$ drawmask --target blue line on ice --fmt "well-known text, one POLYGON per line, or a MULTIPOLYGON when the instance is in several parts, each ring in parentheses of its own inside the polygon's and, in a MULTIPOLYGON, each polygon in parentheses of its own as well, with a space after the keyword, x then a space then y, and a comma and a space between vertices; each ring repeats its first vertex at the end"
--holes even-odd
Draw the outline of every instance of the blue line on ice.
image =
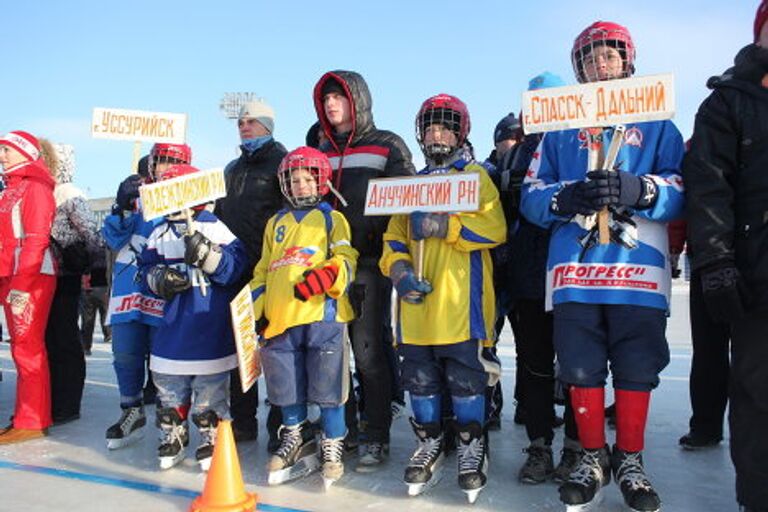
MULTIPOLYGON (((11 462, 0 460, 0 469, 8 469, 78 480, 93 483, 133 489, 137 490, 193 499, 197 497, 200 492, 191 490, 117 478, 113 478, 67 470, 11 462)), ((259 511, 274 512, 303 512, 303 510, 271 505, 259 502, 258 507, 259 511)))

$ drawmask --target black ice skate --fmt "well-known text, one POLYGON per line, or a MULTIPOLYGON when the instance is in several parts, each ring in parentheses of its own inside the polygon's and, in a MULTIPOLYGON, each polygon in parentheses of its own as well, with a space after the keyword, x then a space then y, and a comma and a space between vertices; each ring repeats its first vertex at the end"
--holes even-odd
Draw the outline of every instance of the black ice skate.
POLYGON ((470 504, 475 502, 479 493, 485 486, 487 481, 488 461, 488 452, 487 437, 484 433, 481 425, 476 422, 472 422, 467 425, 458 426, 458 443, 457 447, 458 461, 458 482, 461 489, 467 494, 467 498, 470 504))
POLYGON ((217 414, 211 410, 207 410, 201 413, 192 415, 192 420, 197 427, 200 435, 200 442, 195 454, 196 459, 199 464, 202 471, 208 471, 210 466, 214 449, 219 418, 217 414))
POLYGON ((444 459, 443 448, 443 434, 439 423, 431 423, 423 425, 416 423, 412 417, 410 421, 417 438, 418 445, 405 470, 404 481, 408 486, 408 496, 416 496, 422 493, 428 488, 434 485, 440 480, 442 463, 444 459))
POLYGON ((183 421, 177 410, 173 408, 160 408, 157 412, 157 421, 160 432, 160 444, 158 448, 158 456, 161 469, 167 469, 171 468, 182 461, 185 457, 185 448, 189 442, 189 438, 187 426, 185 421, 183 421))
POLYGON ((583 450, 580 461, 568 478, 559 488, 560 499, 566 506, 566 512, 584 512, 598 510, 603 499, 603 487, 610 483, 611 473, 610 455, 607 446, 597 450, 583 450))
POLYGON ((655 512, 660 510, 661 504, 660 498, 653 488, 644 471, 642 457, 642 452, 627 452, 619 449, 614 446, 611 458, 611 464, 615 479, 620 488, 626 504, 633 512, 655 512))
POLYGON ((274 454, 270 458, 267 465, 268 485, 277 485, 303 477, 318 469, 320 462, 317 451, 317 444, 311 424, 306 420, 300 424, 292 426, 281 426, 278 434, 282 442, 274 454))
POLYGON ((342 459, 344 448, 344 437, 334 438, 327 438, 323 436, 321 440, 321 448, 322 466, 321 470, 325 491, 329 490, 334 483, 340 479, 344 472, 344 467, 342 459))
POLYGON ((146 424, 146 418, 142 406, 124 408, 122 414, 118 422, 109 427, 106 432, 106 436, 107 448, 111 450, 118 449, 138 441, 144 437, 144 428, 146 424))

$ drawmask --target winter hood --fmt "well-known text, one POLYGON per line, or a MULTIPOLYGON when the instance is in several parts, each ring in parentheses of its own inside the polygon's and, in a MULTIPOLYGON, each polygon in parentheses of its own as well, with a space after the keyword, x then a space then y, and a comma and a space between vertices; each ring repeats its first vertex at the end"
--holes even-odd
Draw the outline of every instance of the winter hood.
POLYGON ((734 66, 728 69, 724 74, 711 77, 706 84, 711 89, 726 87, 732 87, 753 95, 764 97, 768 94, 768 50, 751 43, 738 52, 734 60, 734 66))
POLYGON ((322 128, 326 136, 337 151, 341 150, 334 139, 333 130, 324 111, 322 92, 324 86, 330 79, 338 82, 349 100, 352 111, 352 129, 346 142, 347 145, 353 144, 369 132, 375 129, 372 113, 372 99, 367 84, 361 75, 352 71, 336 70, 325 73, 319 80, 314 89, 313 96, 316 112, 322 128))
POLYGON ((35 161, 31 161, 20 164, 4 171, 4 177, 7 187, 11 187, 23 180, 29 180, 36 181, 48 187, 53 190, 56 185, 44 161, 41 158, 35 161))

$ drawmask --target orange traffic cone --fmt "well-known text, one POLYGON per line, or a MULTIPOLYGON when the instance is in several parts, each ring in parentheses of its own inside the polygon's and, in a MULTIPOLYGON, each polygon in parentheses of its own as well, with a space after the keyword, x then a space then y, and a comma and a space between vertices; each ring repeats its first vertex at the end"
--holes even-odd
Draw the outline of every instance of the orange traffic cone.
POLYGON ((195 499, 189 508, 189 512, 252 512, 256 510, 257 498, 256 493, 247 493, 245 489, 230 420, 222 420, 217 429, 217 438, 211 463, 203 493, 195 499))

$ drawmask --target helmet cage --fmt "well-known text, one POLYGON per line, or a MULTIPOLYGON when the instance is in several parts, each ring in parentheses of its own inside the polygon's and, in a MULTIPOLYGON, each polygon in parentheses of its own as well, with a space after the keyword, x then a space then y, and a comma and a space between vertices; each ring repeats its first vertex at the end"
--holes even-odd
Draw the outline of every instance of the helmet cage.
POLYGON ((427 158, 436 162, 441 162, 449 157, 466 142, 470 127, 469 115, 466 105, 456 97, 445 94, 441 94, 427 99, 422 105, 417 115, 415 125, 417 141, 423 153, 427 158), (428 128, 434 124, 440 124, 452 132, 457 139, 455 145, 449 145, 444 141, 427 144, 425 140, 428 128))
POLYGON ((620 54, 622 61, 622 71, 620 75, 612 78, 627 78, 633 75, 635 71, 634 63, 636 55, 634 43, 628 30, 620 25, 608 22, 596 22, 583 31, 575 40, 571 54, 572 65, 577 79, 580 83, 586 83, 591 80, 585 74, 584 66, 587 59, 598 47, 608 47, 616 49, 620 54))
POLYGON ((301 150, 310 148, 301 148, 286 155, 278 169, 278 179, 282 193, 292 206, 296 208, 308 208, 317 205, 330 190, 329 185, 332 173, 330 164, 326 156, 318 151, 313 150, 317 155, 301 150), (310 173, 316 184, 317 193, 309 196, 300 196, 293 193, 292 181, 294 172, 301 169, 310 173))
POLYGON ((158 163, 181 164, 190 165, 192 157, 191 149, 188 145, 184 144, 155 143, 152 148, 149 155, 148 166, 149 175, 156 181, 161 180, 162 176, 156 175, 156 167, 158 163))

